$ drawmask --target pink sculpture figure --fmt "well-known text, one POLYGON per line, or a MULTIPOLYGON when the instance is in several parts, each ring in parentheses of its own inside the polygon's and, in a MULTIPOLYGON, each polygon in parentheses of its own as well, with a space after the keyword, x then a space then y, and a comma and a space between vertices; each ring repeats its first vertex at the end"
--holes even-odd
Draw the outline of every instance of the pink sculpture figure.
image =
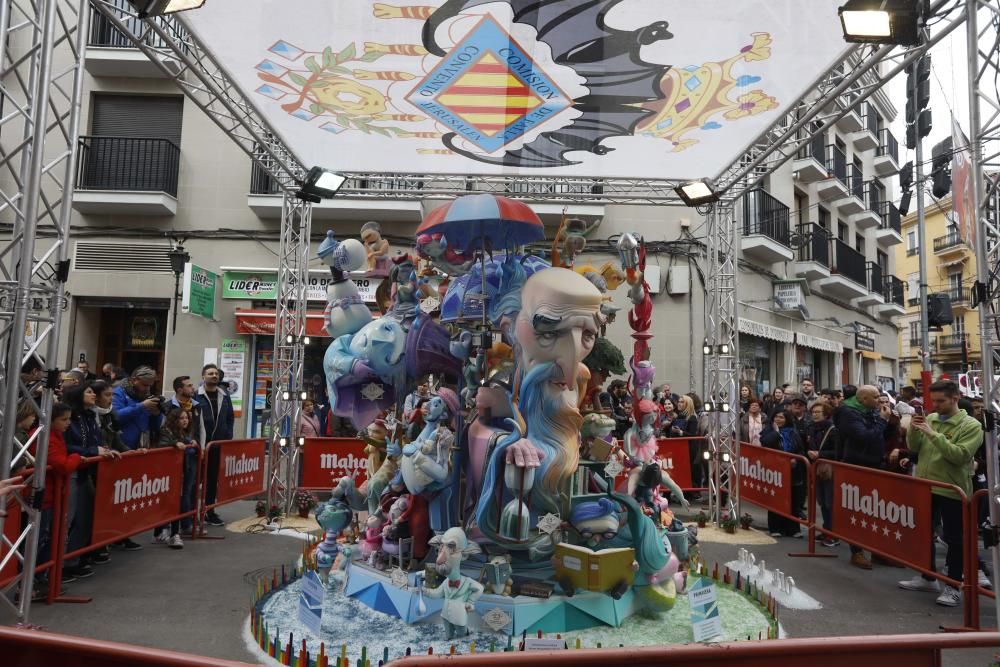
POLYGON ((378 514, 371 514, 366 521, 365 535, 361 547, 361 552, 362 558, 366 560, 369 565, 375 566, 377 562, 377 557, 383 543, 382 530, 385 520, 378 514))

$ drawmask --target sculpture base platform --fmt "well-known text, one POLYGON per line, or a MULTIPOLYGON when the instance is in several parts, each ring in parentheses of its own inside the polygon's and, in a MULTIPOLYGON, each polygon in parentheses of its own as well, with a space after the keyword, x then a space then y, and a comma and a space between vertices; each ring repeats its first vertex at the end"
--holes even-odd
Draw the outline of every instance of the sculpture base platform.
MULTIPOLYGON (((525 632, 561 633, 600 626, 618 627, 630 616, 639 610, 637 596, 629 589, 617 600, 606 594, 582 591, 570 597, 554 594, 547 599, 520 595, 513 597, 485 593, 475 604, 475 616, 481 617, 491 631, 507 635, 520 635, 525 632)), ((353 562, 346 576, 344 595, 359 601, 372 609, 398 618, 409 624, 430 620, 440 613, 442 601, 420 595, 416 583, 417 573, 408 573, 405 586, 393 582, 392 573, 353 562), (424 609, 420 611, 420 597, 423 597, 424 609)))

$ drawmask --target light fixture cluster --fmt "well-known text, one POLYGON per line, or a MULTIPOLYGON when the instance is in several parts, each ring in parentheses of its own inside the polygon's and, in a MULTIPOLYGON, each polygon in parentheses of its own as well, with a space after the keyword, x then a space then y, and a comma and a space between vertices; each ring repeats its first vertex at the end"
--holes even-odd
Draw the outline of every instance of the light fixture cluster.
POLYGON ((845 4, 838 9, 845 41, 852 43, 871 43, 891 45, 914 46, 920 43, 922 25, 929 12, 929 0, 848 0, 845 4))
POLYGON ((297 393, 290 387, 283 390, 281 394, 282 400, 286 402, 292 400, 294 396, 297 400, 304 401, 308 399, 308 392, 304 390, 297 393))
MULTIPOLYGON (((289 443, 289 438, 283 436, 279 438, 278 443, 280 447, 287 447, 289 443)), ((305 445, 305 437, 300 436, 296 440, 296 444, 301 447, 305 445)))
POLYGON ((716 352, 721 355, 726 356, 731 354, 731 346, 727 343, 723 343, 715 346, 711 345, 706 337, 703 343, 703 355, 709 356, 716 352))
POLYGON ((205 4, 206 0, 129 0, 132 5, 137 11, 138 18, 143 18, 152 17, 194 9, 198 9, 205 4))
MULTIPOLYGON (((295 343, 296 337, 292 334, 287 334, 285 340, 286 344, 291 345, 295 343)), ((302 345, 308 345, 311 343, 311 339, 307 334, 301 338, 302 345)))

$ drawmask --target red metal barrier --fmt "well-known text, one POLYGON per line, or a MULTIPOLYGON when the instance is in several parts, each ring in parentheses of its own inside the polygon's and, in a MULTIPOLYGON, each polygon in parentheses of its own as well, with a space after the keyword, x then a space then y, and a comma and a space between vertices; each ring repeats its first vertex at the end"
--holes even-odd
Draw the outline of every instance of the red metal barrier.
POLYGON ((211 658, 189 654, 45 632, 10 628, 0 628, 0 653, 4 658, 4 667, 30 667, 56 665, 63 667, 135 667, 140 665, 147 667, 253 667, 248 663, 211 658))
POLYGON ((620 648, 443 655, 409 657, 390 663, 402 667, 438 667, 444 663, 452 667, 512 667, 543 665, 547 667, 612 667, 618 665, 633 667, 661 667, 665 665, 695 665, 707 667, 797 667, 801 665, 812 667, 841 667, 848 664, 852 667, 940 667, 942 650, 1000 647, 1000 633, 970 633, 961 635, 897 635, 776 640, 769 641, 628 648, 620 648))
MULTIPOLYGON (((0 569, 0 590, 6 587, 18 576, 20 560, 16 552, 22 546, 17 543, 22 529, 22 522, 26 516, 22 511, 21 502, 30 503, 31 485, 31 476, 34 472, 34 468, 26 468, 19 471, 15 478, 22 480, 19 484, 28 487, 23 492, 7 491, 6 495, 13 496, 17 495, 17 499, 9 500, 6 507, 7 516, 4 521, 4 540, 0 540, 0 563, 4 563, 0 569), (12 545, 13 549, 8 550, 8 544, 12 545)), ((39 574, 51 568, 54 563, 53 555, 54 551, 50 548, 50 558, 44 562, 36 562, 35 573, 39 574)), ((57 477, 53 483, 55 497, 62 493, 62 480, 57 477)), ((47 480, 53 479, 53 470, 50 465, 47 469, 47 480)))
MULTIPOLYGON (((698 447, 697 443, 692 443, 692 440, 702 440, 702 438, 658 438, 657 443, 658 454, 661 460, 661 468, 665 469, 683 491, 697 491, 704 490, 704 487, 694 487, 690 450, 692 446, 698 447)), ((695 460, 696 464, 700 465, 700 461, 695 460)))
POLYGON ((366 443, 363 439, 338 437, 336 438, 305 438, 300 458, 301 462, 298 488, 306 490, 330 490, 337 480, 343 477, 354 477, 357 487, 367 480, 367 467, 368 459, 365 451, 366 443))
POLYGON ((806 457, 764 447, 741 443, 737 470, 741 500, 745 501, 806 526, 814 523, 815 505, 807 506, 807 517, 804 519, 796 515, 793 505, 793 493, 792 472, 794 466, 804 466, 808 496, 810 473, 809 461, 806 457))
POLYGON ((207 462, 211 448, 220 449, 220 462, 217 477, 217 488, 216 501, 211 504, 204 502, 204 492, 199 496, 202 500, 202 513, 220 505, 262 494, 266 491, 265 468, 266 444, 263 439, 215 441, 208 444, 203 459, 204 466, 203 479, 207 479, 207 462))
MULTIPOLYGON (((965 572, 972 573, 978 571, 978 544, 979 522, 978 502, 981 497, 989 497, 989 489, 982 489, 974 492, 968 503, 969 524, 972 528, 973 534, 971 539, 967 539, 966 548, 964 554, 966 558, 965 572)), ((971 617, 973 629, 980 629, 980 611, 979 596, 984 596, 990 599, 995 599, 997 593, 978 585, 978 577, 975 577, 975 589, 977 594, 968 596, 970 599, 965 602, 969 605, 969 613, 971 617)), ((971 574, 967 578, 972 579, 971 574)))

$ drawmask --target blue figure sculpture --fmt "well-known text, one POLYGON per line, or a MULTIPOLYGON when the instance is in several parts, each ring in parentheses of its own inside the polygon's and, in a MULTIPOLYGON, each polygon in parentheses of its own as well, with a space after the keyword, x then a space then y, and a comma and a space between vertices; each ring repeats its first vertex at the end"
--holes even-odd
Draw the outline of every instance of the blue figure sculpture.
POLYGON ((337 498, 316 507, 315 514, 316 520, 324 530, 324 540, 316 549, 317 565, 325 581, 341 548, 336 539, 340 534, 350 523, 353 517, 353 512, 346 503, 337 498))

